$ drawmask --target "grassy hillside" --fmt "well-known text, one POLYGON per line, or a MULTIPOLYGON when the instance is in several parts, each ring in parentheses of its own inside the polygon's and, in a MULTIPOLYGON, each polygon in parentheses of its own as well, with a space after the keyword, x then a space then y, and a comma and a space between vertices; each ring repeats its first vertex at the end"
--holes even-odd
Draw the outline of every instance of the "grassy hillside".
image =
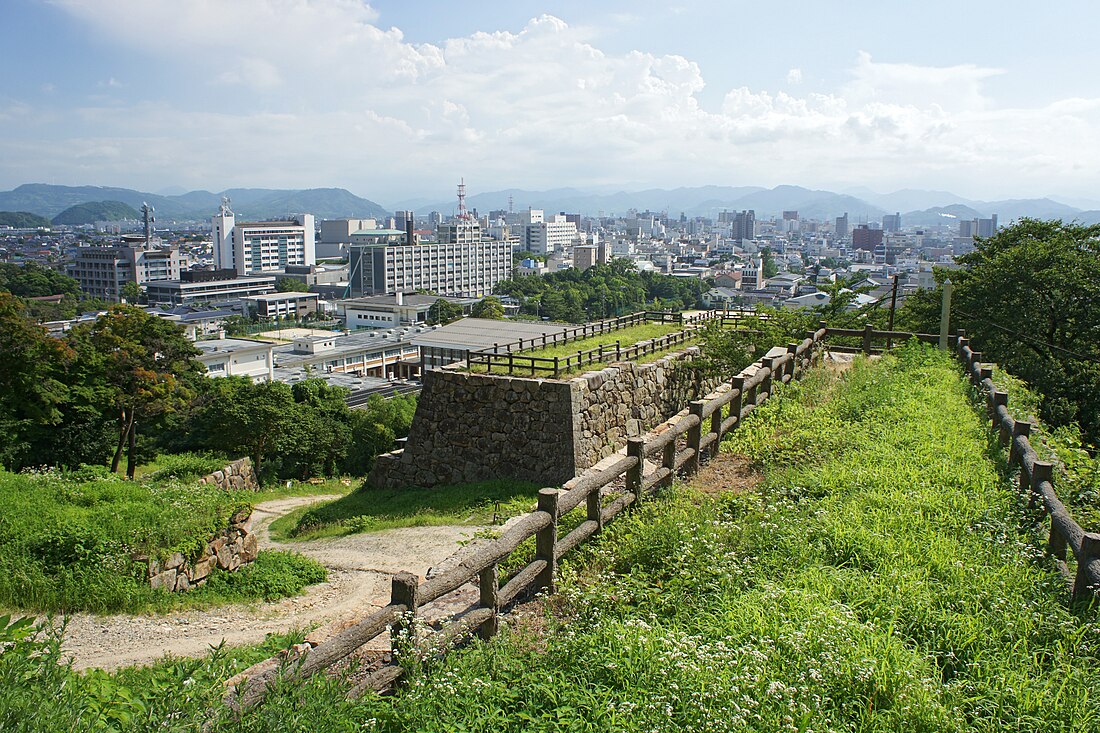
POLYGON ((179 460, 163 468, 159 477, 144 481, 126 481, 102 470, 86 469, 83 473, 63 474, 52 471, 16 474, 0 471, 0 596, 0 608, 40 611, 89 610, 99 612, 166 610, 183 606, 198 606, 292 595, 309 583, 324 580, 324 569, 307 559, 282 553, 262 553, 255 564, 237 573, 216 573, 207 584, 184 595, 152 590, 145 579, 147 564, 142 556, 166 557, 173 551, 192 556, 220 529, 237 509, 248 506, 254 494, 224 491, 211 486, 198 486, 179 460))
MULTIPOLYGON (((953 364, 931 349, 914 348, 874 365, 859 364, 842 381, 820 374, 755 412, 724 449, 749 455, 763 473, 759 487, 745 494, 698 495, 682 490, 612 526, 601 542, 568 564, 563 602, 548 623, 522 626, 503 638, 416 666, 411 683, 398 696, 345 703, 332 683, 315 682, 308 693, 275 696, 261 713, 265 725, 290 721, 305 699, 319 731, 364 723, 381 730, 431 729, 444 720, 452 730, 861 730, 865 731, 1096 730, 1100 722, 1094 703, 1100 693, 1100 631, 1095 610, 1068 608, 1063 581, 1046 565, 989 448, 986 433, 953 364)), ((239 729, 259 730, 261 717, 249 717, 239 729)))
POLYGON ((16 228, 49 227, 51 223, 48 219, 33 213, 20 211, 15 212, 11 211, 0 211, 0 226, 8 226, 16 228))
MULTIPOLYGON (((476 642, 441 659, 407 659, 408 681, 395 696, 345 700, 346 681, 321 677, 303 685, 279 685, 262 706, 240 717, 221 716, 210 729, 232 731, 298 730, 637 731, 1088 731, 1100 729, 1100 629, 1096 607, 1070 608, 1063 580, 1043 561, 1038 537, 1000 471, 1001 463, 955 366, 940 352, 918 346, 872 364, 860 362, 843 377, 820 371, 755 411, 722 448, 748 457, 759 483, 739 478, 740 492, 705 493, 682 487, 620 519, 563 567, 562 592, 542 613, 513 620, 509 631, 488 643, 476 642)), ((35 662, 25 641, 0 657, 0 681, 37 679, 0 695, 0 722, 11 721, 11 710, 30 710, 56 728, 91 728, 133 710, 128 730, 185 730, 199 728, 228 665, 196 663, 184 675, 194 682, 180 695, 156 695, 156 683, 124 675, 109 680, 118 687, 83 678, 65 678, 48 660, 35 662)))

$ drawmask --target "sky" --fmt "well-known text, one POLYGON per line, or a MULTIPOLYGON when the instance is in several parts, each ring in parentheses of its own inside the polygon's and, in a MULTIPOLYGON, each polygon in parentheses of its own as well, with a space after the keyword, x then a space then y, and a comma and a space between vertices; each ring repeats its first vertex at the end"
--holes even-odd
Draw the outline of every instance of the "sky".
POLYGON ((907 188, 936 189, 984 200, 1055 195, 1064 200, 1100 199, 1100 48, 1092 36, 1100 22, 1100 2, 1068 0, 1038 5, 1020 0, 835 1, 643 0, 471 2, 420 0, 1 0, 0 189, 33 182, 129 187, 142 190, 341 187, 378 202, 449 199, 461 177, 471 193, 511 188, 609 191, 708 185, 795 185, 841 191, 864 186, 882 193, 907 188))

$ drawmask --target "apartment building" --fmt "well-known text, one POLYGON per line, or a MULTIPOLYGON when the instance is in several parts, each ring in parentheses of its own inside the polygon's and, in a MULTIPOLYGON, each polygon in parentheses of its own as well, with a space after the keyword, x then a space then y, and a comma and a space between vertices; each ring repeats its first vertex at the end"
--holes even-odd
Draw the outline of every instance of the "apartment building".
POLYGON ((218 271, 193 271, 181 273, 178 280, 147 283, 146 294, 149 304, 167 304, 175 306, 204 303, 237 301, 245 297, 267 294, 275 291, 276 275, 268 275, 245 277, 236 277, 234 270, 222 270, 218 271))
POLYGON ((349 249, 349 289, 352 296, 392 294, 422 290, 444 295, 467 297, 482 297, 489 294, 497 283, 511 276, 512 248, 511 243, 492 240, 472 239, 468 229, 447 229, 455 225, 442 225, 441 230, 450 241, 409 243, 396 237, 384 242, 384 236, 356 234, 349 249))

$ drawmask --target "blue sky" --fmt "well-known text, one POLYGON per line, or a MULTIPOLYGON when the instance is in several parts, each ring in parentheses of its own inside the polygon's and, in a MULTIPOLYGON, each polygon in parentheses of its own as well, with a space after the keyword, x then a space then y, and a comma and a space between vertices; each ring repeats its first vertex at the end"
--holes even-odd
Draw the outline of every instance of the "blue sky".
POLYGON ((27 182, 116 185, 145 189, 338 186, 379 201, 448 196, 462 175, 472 190, 564 187, 637 188, 711 184, 946 189, 977 199, 1054 195, 1097 198, 1100 182, 1100 55, 1094 40, 1100 6, 1087 2, 1028 3, 1018 2, 618 2, 437 2, 333 0, 3 0, 0 95, 0 188, 27 182))

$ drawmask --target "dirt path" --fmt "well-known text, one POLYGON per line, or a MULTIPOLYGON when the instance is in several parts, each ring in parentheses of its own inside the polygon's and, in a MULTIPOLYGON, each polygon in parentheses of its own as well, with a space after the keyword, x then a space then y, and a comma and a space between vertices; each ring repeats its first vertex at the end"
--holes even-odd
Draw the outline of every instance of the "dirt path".
POLYGON ((471 536, 479 527, 427 527, 400 529, 297 543, 277 543, 270 539, 269 526, 274 519, 304 505, 332 499, 337 496, 310 496, 274 500, 256 505, 254 519, 260 549, 288 549, 315 558, 329 569, 329 581, 310 588, 305 595, 247 607, 231 606, 160 616, 70 614, 62 648, 78 669, 93 667, 108 669, 152 663, 165 655, 198 656, 224 640, 229 646, 262 642, 266 634, 357 617, 389 602, 390 575, 402 569, 422 576, 458 549, 458 542, 471 536))

